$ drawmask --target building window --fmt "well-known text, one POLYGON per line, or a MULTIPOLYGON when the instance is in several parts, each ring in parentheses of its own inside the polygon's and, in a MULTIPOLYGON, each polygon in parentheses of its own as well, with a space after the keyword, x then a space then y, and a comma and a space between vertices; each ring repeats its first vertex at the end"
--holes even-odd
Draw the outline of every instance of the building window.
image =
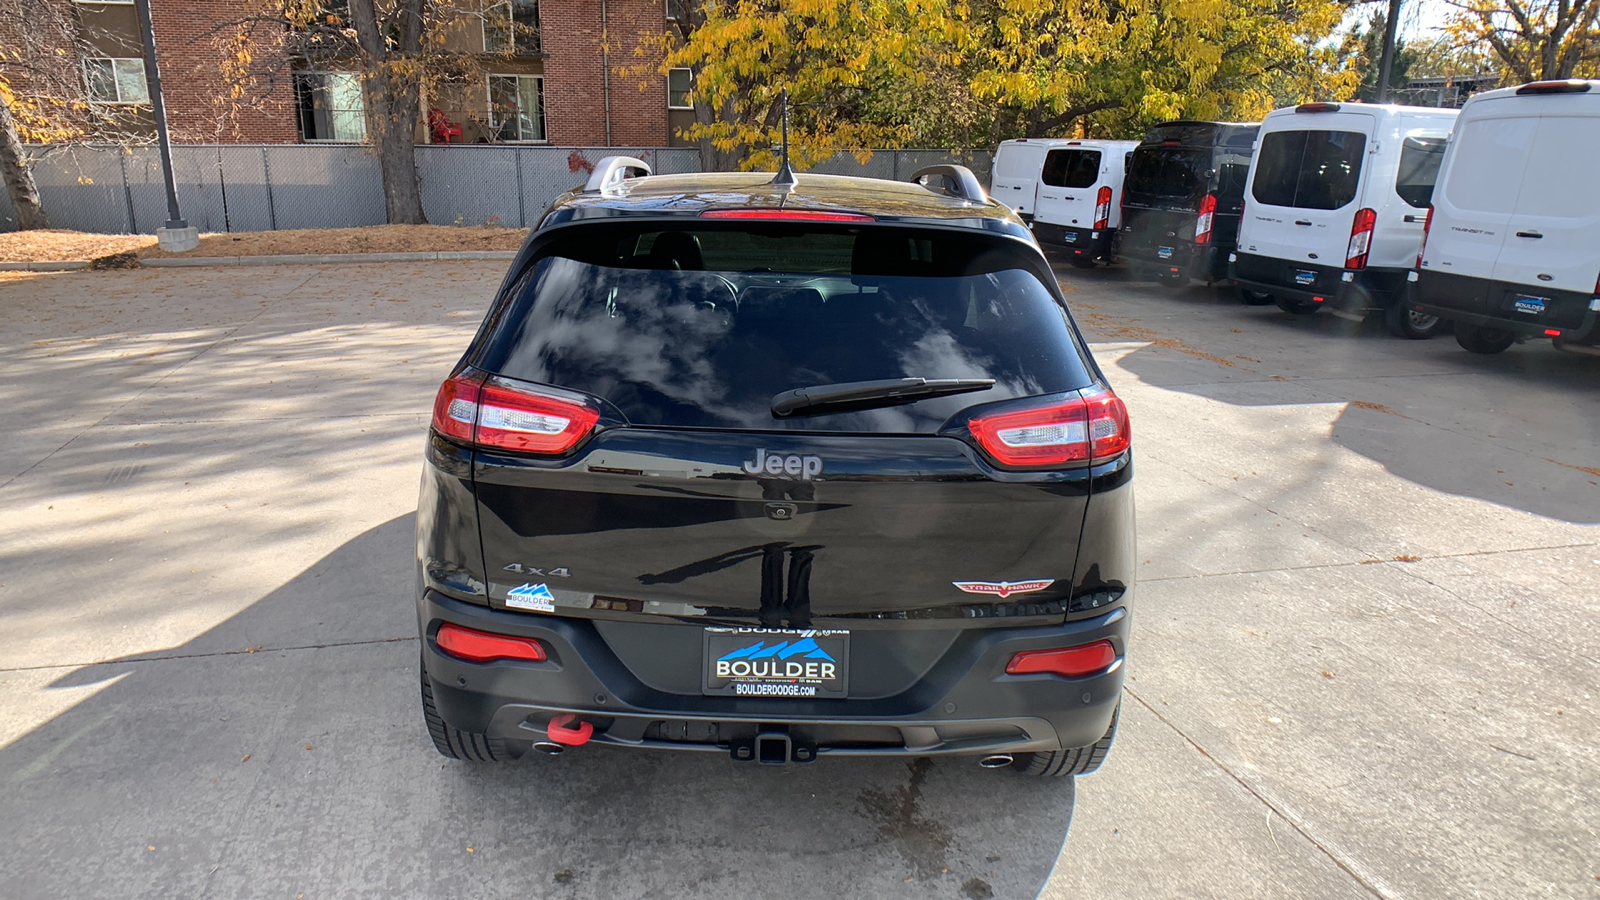
POLYGON ((149 102, 148 86, 145 77, 144 60, 136 58, 91 58, 84 61, 86 80, 89 98, 92 102, 108 104, 140 104, 149 102))
POLYGON ((303 141, 322 141, 363 142, 366 138, 366 125, 360 76, 354 73, 335 73, 308 72, 295 74, 294 81, 297 117, 303 141))
POLYGON ((687 0, 665 0, 665 16, 668 21, 686 22, 688 19, 688 4, 687 0))
POLYGON ((692 85, 692 71, 688 68, 671 68, 668 73, 667 79, 668 99, 667 105, 669 109, 688 109, 692 108, 689 96, 692 85))
POLYGON ((497 141, 547 141, 543 101, 543 78, 539 76, 511 75, 490 75, 488 79, 490 110, 490 124, 497 141))
POLYGON ((484 51, 490 53, 506 53, 519 56, 538 54, 541 50, 538 0, 500 0, 485 6, 483 23, 484 51))

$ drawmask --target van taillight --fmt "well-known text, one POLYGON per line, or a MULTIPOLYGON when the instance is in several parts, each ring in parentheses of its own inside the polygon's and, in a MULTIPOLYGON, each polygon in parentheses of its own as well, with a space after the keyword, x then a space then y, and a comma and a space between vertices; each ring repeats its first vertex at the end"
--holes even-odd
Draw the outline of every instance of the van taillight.
POLYGON ((1204 197, 1200 206, 1196 227, 1195 244, 1200 245, 1207 245, 1211 242, 1213 221, 1216 207, 1216 197, 1208 192, 1204 197))
POLYGON ((1095 213, 1094 230, 1102 230, 1108 228, 1111 207, 1112 191, 1109 186, 1102 186, 1098 192, 1095 213))
POLYGON ((1011 468, 1048 468, 1087 462, 1096 463, 1113 458, 1127 451, 1131 444, 1130 424, 1124 403, 1110 390, 1085 390, 1073 399, 1034 408, 975 417, 968 422, 968 429, 984 452, 997 464, 1011 468))
POLYGON ((463 374, 444 381, 436 397, 432 420, 433 428, 442 435, 468 444, 518 452, 549 454, 565 453, 589 435, 599 418, 598 410, 587 404, 480 374, 463 374))
POLYGON ((1359 209, 1354 217, 1347 252, 1345 268, 1359 270, 1366 267, 1376 217, 1375 210, 1368 208, 1359 209))
MULTIPOLYGON (((1431 226, 1431 222, 1435 208, 1429 205, 1424 221, 1424 227, 1422 237, 1422 241, 1416 261, 1415 268, 1420 269, 1422 266, 1423 257, 1431 226)), ((1597 292, 1600 292, 1600 287, 1597 287, 1597 292)))

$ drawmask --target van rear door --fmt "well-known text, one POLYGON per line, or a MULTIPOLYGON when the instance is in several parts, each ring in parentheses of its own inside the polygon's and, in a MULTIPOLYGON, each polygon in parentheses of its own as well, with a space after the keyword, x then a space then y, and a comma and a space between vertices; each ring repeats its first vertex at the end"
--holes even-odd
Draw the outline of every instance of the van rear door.
POLYGON ((1433 193, 1433 221, 1425 247, 1422 267, 1430 271, 1483 279, 1492 279, 1522 184, 1525 160, 1532 151, 1539 119, 1523 112, 1514 98, 1498 98, 1481 102, 1481 113, 1462 117, 1452 135, 1440 184, 1433 193))
POLYGON ((1334 287, 1317 283, 1328 276, 1312 272, 1311 266, 1343 268, 1355 211, 1360 208, 1362 181, 1376 119, 1370 114, 1355 112, 1296 112, 1265 124, 1261 132, 1245 206, 1245 222, 1240 239, 1246 252, 1308 266, 1303 270, 1287 273, 1292 282, 1310 289, 1334 287))
MULTIPOLYGON (((1537 130, 1528 154, 1520 189, 1493 272, 1494 279, 1528 287, 1526 293, 1535 299, 1551 291, 1577 292, 1587 299, 1600 273, 1600 172, 1591 159, 1600 146, 1600 103, 1575 103, 1567 98, 1551 98, 1540 105, 1553 106, 1565 99, 1562 112, 1549 111, 1537 120, 1537 130)), ((1585 303, 1547 303, 1537 315, 1526 298, 1519 308, 1515 296, 1489 298, 1517 317, 1541 315, 1543 323, 1566 328, 1580 327, 1587 311, 1585 303)))
POLYGON ((1098 149, 1068 146, 1053 148, 1046 154, 1040 176, 1035 214, 1038 221, 1071 227, 1092 228, 1094 224, 1097 187, 1105 177, 1103 173, 1107 166, 1106 154, 1098 149))
POLYGON ((1007 205, 1020 215, 1031 217, 1034 211, 1035 196, 1040 170, 1048 148, 1046 144, 1023 141, 1006 141, 999 144, 993 166, 990 195, 995 199, 1007 205))

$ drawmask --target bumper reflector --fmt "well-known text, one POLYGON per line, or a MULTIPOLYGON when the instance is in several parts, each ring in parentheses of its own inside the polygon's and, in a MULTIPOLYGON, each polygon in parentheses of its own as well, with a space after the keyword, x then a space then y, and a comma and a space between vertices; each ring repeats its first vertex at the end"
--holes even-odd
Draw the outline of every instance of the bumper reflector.
POLYGON ((1066 648, 1024 652, 1016 654, 1007 665, 1006 672, 1014 675, 1043 673, 1060 675, 1066 677, 1080 677, 1096 674, 1108 668, 1116 659, 1115 649, 1110 641, 1104 640, 1094 643, 1066 648))
POLYGON ((452 656, 474 662, 485 662, 506 659, 540 662, 546 661, 547 656, 541 644, 536 639, 493 634, 446 623, 439 628, 435 639, 440 649, 452 656))

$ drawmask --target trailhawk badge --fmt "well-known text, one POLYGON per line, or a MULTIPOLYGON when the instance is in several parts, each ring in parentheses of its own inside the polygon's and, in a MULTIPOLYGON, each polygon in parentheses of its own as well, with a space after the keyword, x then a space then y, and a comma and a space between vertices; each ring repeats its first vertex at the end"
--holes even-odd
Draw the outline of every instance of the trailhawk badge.
POLYGON ((1013 594, 1035 592, 1045 589, 1054 583, 1054 579, 1044 579, 1018 582, 951 582, 954 586, 965 592, 976 594, 994 595, 1003 599, 1013 594))

